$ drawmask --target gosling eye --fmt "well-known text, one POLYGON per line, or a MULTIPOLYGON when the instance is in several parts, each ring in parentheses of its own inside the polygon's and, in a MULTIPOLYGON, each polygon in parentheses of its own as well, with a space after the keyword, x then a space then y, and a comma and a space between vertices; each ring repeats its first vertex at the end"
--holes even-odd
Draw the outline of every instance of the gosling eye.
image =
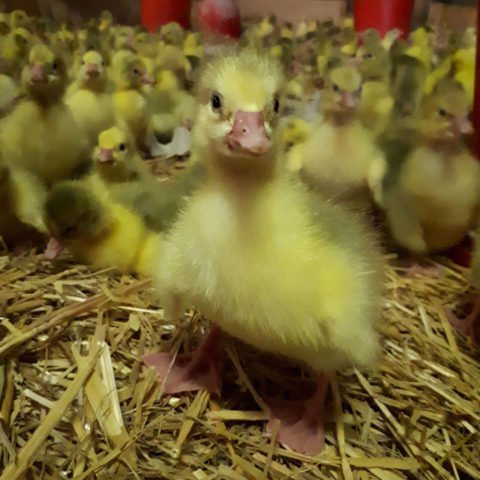
POLYGON ((443 109, 441 107, 438 111, 438 113, 441 117, 445 117, 447 116, 447 112, 443 109))
POLYGON ((61 232, 61 236, 65 238, 69 238, 73 236, 75 233, 75 227, 72 226, 64 228, 61 232))
POLYGON ((337 84, 333 84, 333 89, 335 92, 339 92, 340 90, 339 86, 337 84))
POLYGON ((364 54, 363 58, 365 59, 369 59, 372 58, 373 55, 371 53, 368 53, 364 54))
POLYGON ((125 151, 126 149, 126 145, 123 143, 122 142, 119 146, 119 150, 121 151, 125 151))
POLYGON ((57 70, 58 66, 57 62, 56 61, 52 63, 52 66, 53 70, 57 70))
POLYGON ((133 71, 134 74, 136 75, 140 75, 140 73, 139 69, 135 68, 133 71))
POLYGON ((218 93, 214 93, 212 96, 211 101, 212 108, 214 111, 218 111, 221 109, 222 105, 221 97, 218 93))
POLYGON ((279 112, 280 106, 279 100, 276 97, 274 100, 274 112, 277 113, 279 112))

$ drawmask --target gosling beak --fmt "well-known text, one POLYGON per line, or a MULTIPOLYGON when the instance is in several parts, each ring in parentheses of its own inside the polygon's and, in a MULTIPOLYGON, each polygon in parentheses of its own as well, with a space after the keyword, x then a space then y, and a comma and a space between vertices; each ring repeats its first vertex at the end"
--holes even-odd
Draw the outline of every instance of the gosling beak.
POLYGON ((126 42, 126 46, 131 49, 134 50, 135 46, 135 36, 133 35, 128 35, 126 42))
POLYGON ((99 74, 99 70, 97 65, 93 63, 88 63, 86 66, 86 73, 88 77, 93 77, 99 74))
POLYGON ((356 107, 357 105, 357 100, 355 96, 354 92, 346 91, 342 91, 342 96, 340 100, 340 106, 347 109, 352 109, 356 107))
POLYGON ((351 57, 353 58, 348 58, 346 61, 347 64, 352 66, 356 68, 360 68, 361 64, 361 59, 357 57, 351 57))
POLYGON ((142 84, 145 85, 153 85, 154 83, 154 82, 149 75, 145 74, 142 78, 142 84))
POLYGON ((467 135, 473 133, 473 127, 471 122, 468 117, 469 116, 458 116, 460 117, 455 117, 452 122, 452 130, 456 133, 460 135, 467 135))
POLYGON ((100 148, 100 150, 97 158, 100 163, 113 163, 114 161, 113 153, 112 149, 100 148))
POLYGON ((30 67, 30 77, 32 82, 42 82, 46 81, 47 77, 46 69, 44 65, 35 64, 30 67))
POLYGON ((232 130, 227 136, 227 142, 229 147, 232 151, 256 155, 263 155, 271 149, 272 143, 268 137, 266 132, 263 112, 247 112, 239 110, 235 113, 235 118, 232 130))

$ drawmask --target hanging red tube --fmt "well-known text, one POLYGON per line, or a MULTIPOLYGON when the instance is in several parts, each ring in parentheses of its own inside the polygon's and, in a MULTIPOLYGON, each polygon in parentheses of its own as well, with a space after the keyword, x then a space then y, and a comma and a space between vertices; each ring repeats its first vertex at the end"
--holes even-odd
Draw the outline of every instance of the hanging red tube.
POLYGON ((354 0, 353 6, 354 14, 355 30, 359 33, 371 28, 377 29, 383 37, 389 30, 396 28, 400 30, 404 39, 408 38, 410 31, 414 5, 414 0, 354 0))
POLYGON ((141 6, 142 24, 148 27, 150 31, 154 32, 161 26, 170 22, 176 22, 186 29, 190 28, 190 20, 191 0, 142 0, 141 6))
POLYGON ((476 57, 475 82, 474 107, 473 112, 474 137, 473 141, 474 147, 474 152, 478 160, 480 160, 480 33, 480 0, 477 0, 477 34, 476 57))

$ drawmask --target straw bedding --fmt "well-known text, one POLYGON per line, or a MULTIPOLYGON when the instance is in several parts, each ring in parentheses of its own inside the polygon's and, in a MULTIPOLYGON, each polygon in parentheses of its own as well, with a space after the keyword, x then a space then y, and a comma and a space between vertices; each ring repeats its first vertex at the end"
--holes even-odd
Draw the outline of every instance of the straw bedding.
POLYGON ((30 479, 148 479, 341 479, 480 479, 480 367, 478 351, 471 341, 453 331, 445 316, 446 307, 464 316, 477 293, 469 286, 468 272, 440 257, 427 269, 407 270, 400 268, 394 254, 387 258, 387 275, 383 323, 383 355, 376 371, 362 372, 352 369, 337 373, 330 396, 325 451, 316 458, 307 458, 282 447, 264 434, 268 412, 264 398, 294 392, 298 399, 310 393, 313 384, 307 373, 286 361, 270 357, 225 336, 222 342, 224 377, 223 394, 217 398, 204 392, 166 397, 152 370, 147 370, 141 360, 144 352, 191 350, 208 327, 209 322, 190 310, 176 326, 166 323, 148 279, 128 277, 112 271, 97 272, 75 263, 66 254, 55 264, 32 251, 17 257, 0 256, 0 462, 1 480, 30 479))

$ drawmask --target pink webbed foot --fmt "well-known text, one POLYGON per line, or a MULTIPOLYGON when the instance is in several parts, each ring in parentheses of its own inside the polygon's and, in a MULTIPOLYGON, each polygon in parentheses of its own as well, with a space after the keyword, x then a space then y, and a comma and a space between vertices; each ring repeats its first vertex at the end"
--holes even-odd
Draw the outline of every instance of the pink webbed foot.
POLYGON ((276 437, 278 442, 296 451, 313 457, 323 451, 325 439, 324 434, 325 410, 325 399, 328 388, 329 381, 327 376, 322 374, 319 378, 317 388, 313 396, 309 399, 303 402, 284 402, 272 408, 271 415, 267 427, 267 434, 271 434, 275 420, 280 420, 280 426, 276 437))
POLYGON ((46 249, 44 253, 46 258, 51 260, 57 258, 66 246, 57 238, 53 237, 51 237, 48 242, 46 249))
POLYGON ((146 365, 155 367, 156 372, 163 381, 165 378, 164 393, 169 394, 192 391, 205 390, 219 395, 221 388, 221 377, 219 368, 218 349, 218 344, 220 336, 220 329, 217 327, 212 327, 211 331, 201 345, 192 354, 177 354, 172 366, 173 356, 168 353, 155 353, 147 355, 143 359, 146 365))
POLYGON ((442 274, 442 269, 438 266, 434 266, 430 267, 421 265, 417 263, 413 263, 405 272, 405 275, 407 278, 424 277, 431 279, 439 278, 442 274))
POLYGON ((480 323, 479 319, 480 309, 480 297, 478 296, 473 305, 471 313, 466 317, 462 319, 457 316, 449 309, 445 308, 445 313, 448 320, 454 329, 465 336, 470 336, 475 344, 480 344, 480 323))

